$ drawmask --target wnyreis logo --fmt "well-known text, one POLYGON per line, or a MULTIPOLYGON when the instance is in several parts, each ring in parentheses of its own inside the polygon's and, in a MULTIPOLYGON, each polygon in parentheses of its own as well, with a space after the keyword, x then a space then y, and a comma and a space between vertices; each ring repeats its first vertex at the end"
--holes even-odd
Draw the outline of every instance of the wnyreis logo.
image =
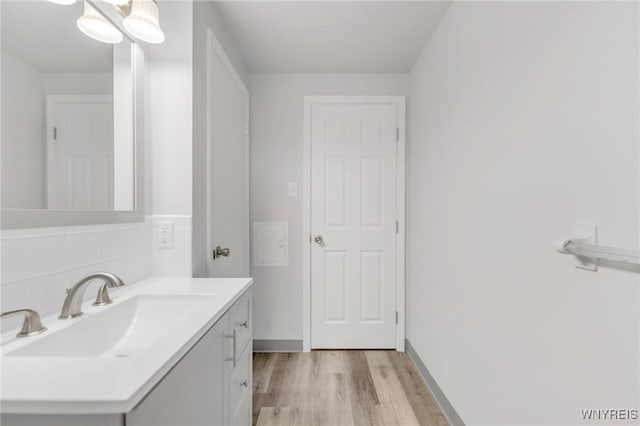
POLYGON ((635 420, 639 418, 639 413, 638 409, 581 409, 580 411, 583 420, 635 420))

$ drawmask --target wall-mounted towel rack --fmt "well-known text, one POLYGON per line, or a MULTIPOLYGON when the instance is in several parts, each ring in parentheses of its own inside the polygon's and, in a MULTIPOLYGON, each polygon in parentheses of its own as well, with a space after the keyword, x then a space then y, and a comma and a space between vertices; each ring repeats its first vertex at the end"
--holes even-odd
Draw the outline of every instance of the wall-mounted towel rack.
POLYGON ((557 251, 564 254, 571 254, 575 256, 575 267, 592 271, 597 271, 598 261, 605 260, 635 264, 640 264, 640 250, 634 249, 624 249, 598 245, 598 229, 597 224, 590 222, 579 222, 575 224, 572 235, 569 239, 559 240, 556 246, 557 251))
POLYGON ((640 264, 640 253, 638 250, 617 248, 590 244, 572 240, 564 240, 557 249, 559 253, 570 254, 596 259, 625 262, 636 264, 640 264))

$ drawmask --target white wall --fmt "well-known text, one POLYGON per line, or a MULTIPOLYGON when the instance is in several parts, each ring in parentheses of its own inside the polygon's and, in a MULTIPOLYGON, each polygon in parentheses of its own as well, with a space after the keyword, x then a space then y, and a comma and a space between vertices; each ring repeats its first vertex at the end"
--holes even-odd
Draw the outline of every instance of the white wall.
POLYGON ((192 134, 192 13, 193 1, 165 1, 159 2, 162 13, 162 26, 167 40, 162 44, 148 46, 149 110, 149 129, 150 141, 147 151, 149 158, 150 189, 147 194, 148 213, 166 215, 191 215, 191 181, 192 163, 191 156, 192 134))
POLYGON ((399 74, 387 75, 383 74, 369 75, 257 74, 250 76, 251 106, 251 221, 288 221, 289 265, 281 267, 252 267, 251 273, 254 278, 254 339, 302 339, 302 233, 303 129, 303 96, 308 95, 404 95, 408 93, 409 80, 408 75, 399 74), (287 186, 290 181, 298 184, 298 196, 294 198, 287 197, 287 186))
POLYGON ((581 424, 580 408, 639 408, 639 270, 602 265, 597 273, 573 268, 573 258, 554 253, 554 241, 569 236, 574 223, 585 219, 599 223, 601 245, 639 247, 639 36, 637 3, 591 2, 455 2, 412 69, 410 103, 408 265, 408 338, 466 424, 581 424))
POLYGON ((113 73, 43 73, 44 83, 44 91, 48 95, 94 94, 98 94, 113 95, 113 73))
POLYGON ((207 29, 211 29, 246 87, 248 81, 247 74, 235 43, 221 17, 218 5, 214 2, 208 2, 196 1, 193 8, 193 24, 194 28, 193 37, 193 132, 193 225, 192 254, 192 269, 195 277, 206 277, 208 273, 207 265, 211 258, 207 250, 207 232, 206 199, 207 157, 206 152, 207 104, 207 29))
POLYGON ((151 216, 152 228, 151 241, 153 275, 178 276, 191 276, 191 225, 192 203, 192 55, 193 1, 161 0, 159 4, 161 12, 161 24, 167 40, 162 44, 147 46, 148 67, 147 128, 148 141, 146 147, 146 213, 151 216), (158 220, 174 222, 174 244, 172 249, 159 249, 157 242, 158 220))
POLYGON ((114 131, 113 135, 114 147, 114 210, 135 210, 135 167, 134 122, 134 106, 132 93, 134 93, 134 81, 132 57, 132 43, 124 42, 113 46, 113 105, 114 131))
POLYGON ((7 208, 45 208, 45 161, 46 157, 45 138, 45 109, 43 76, 39 71, 12 55, 2 52, 2 183, 2 207, 7 208))

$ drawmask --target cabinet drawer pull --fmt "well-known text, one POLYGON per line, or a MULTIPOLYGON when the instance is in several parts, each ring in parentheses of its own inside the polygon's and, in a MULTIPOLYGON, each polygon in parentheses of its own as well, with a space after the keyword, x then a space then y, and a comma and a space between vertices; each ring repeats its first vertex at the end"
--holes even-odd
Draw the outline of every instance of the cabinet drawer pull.
POLYGON ((240 324, 241 327, 248 328, 248 320, 246 320, 240 324))
POLYGON ((225 334, 224 338, 229 338, 233 339, 232 348, 233 348, 232 357, 230 358, 225 358, 225 361, 231 361, 233 362, 233 366, 235 369, 236 365, 237 341, 237 329, 233 328, 232 334, 225 334))
POLYGON ((240 385, 241 387, 246 388, 247 388, 249 383, 248 384, 248 380, 243 381, 240 385))

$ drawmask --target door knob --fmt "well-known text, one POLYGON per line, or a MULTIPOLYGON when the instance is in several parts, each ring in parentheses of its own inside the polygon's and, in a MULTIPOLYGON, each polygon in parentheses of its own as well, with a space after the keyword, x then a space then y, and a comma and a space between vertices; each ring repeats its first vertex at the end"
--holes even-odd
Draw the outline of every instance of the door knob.
POLYGON ((314 240, 317 244, 322 245, 324 243, 323 239, 321 235, 316 235, 314 238, 314 240))
POLYGON ((230 253, 230 249, 228 248, 222 248, 219 246, 217 246, 214 251, 213 254, 213 259, 215 259, 221 257, 229 257, 230 253))

